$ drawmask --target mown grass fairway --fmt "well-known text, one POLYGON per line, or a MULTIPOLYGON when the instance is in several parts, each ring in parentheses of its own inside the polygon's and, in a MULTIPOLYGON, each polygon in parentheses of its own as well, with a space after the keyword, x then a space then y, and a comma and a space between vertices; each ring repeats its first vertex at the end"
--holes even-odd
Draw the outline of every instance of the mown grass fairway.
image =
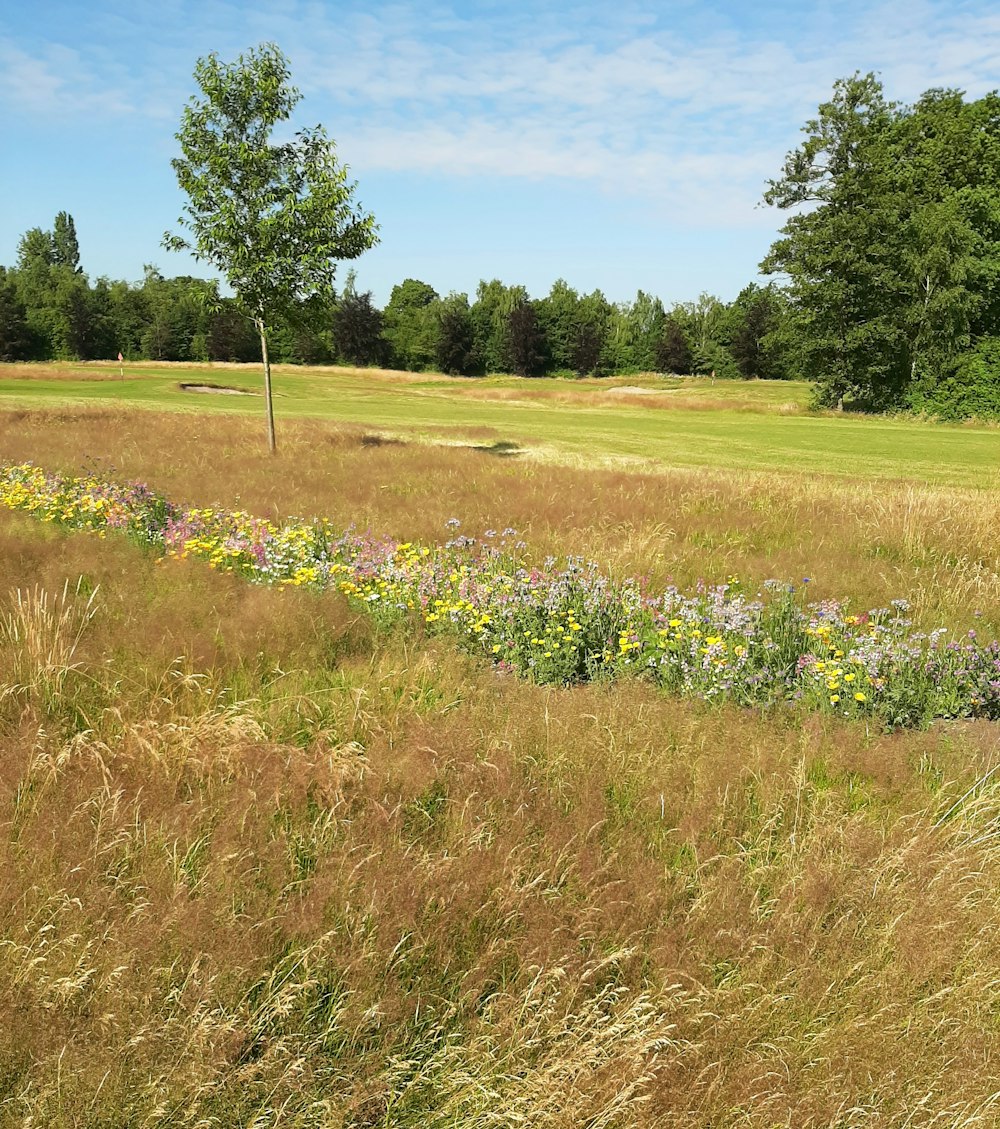
MULTIPOLYGON (((250 585, 192 560, 165 561, 113 535, 71 534, 18 512, 0 512, 0 1002, 0 1124, 69 1127, 243 1125, 304 1129, 514 1129, 895 1126, 988 1129, 1000 1118, 1000 734, 986 721, 899 732, 794 709, 753 711, 671 698, 640 681, 557 689, 506 677, 414 625, 384 632, 334 593, 250 585)), ((810 578, 816 598, 849 596, 860 609, 906 596, 922 625, 1000 632, 1000 499, 986 455, 998 432, 778 413, 783 399, 723 407, 720 398, 775 390, 686 386, 671 408, 649 409, 640 394, 602 392, 598 407, 576 386, 280 374, 279 454, 267 457, 259 401, 176 393, 173 370, 141 411, 115 398, 75 403, 114 380, 11 379, 20 407, 0 411, 2 457, 72 472, 90 464, 202 506, 223 505, 273 517, 318 514, 411 540, 444 541, 453 516, 467 533, 515 525, 533 554, 582 553, 616 575, 649 575, 650 583, 810 578), (622 460, 620 431, 649 459, 643 428, 678 428, 698 455, 697 430, 734 435, 747 422, 779 437, 787 424, 815 427, 818 471, 784 469, 768 447, 743 446, 727 465, 622 460), (887 456, 832 475, 845 435, 865 449, 870 434, 886 436, 898 474, 880 479, 887 456), (504 441, 534 445, 530 421, 556 428, 548 458, 502 457, 504 441), (955 444, 956 464, 929 468, 913 437, 955 444), (580 442, 603 419, 601 457, 586 467, 580 442), (329 417, 295 380, 329 382, 329 417), (339 390, 358 422, 333 412, 339 390)), ((216 369, 182 377, 251 386, 251 372, 216 369)))
MULTIPOLYGON (((344 369, 315 370, 286 368, 276 371, 275 385, 279 435, 282 420, 309 418, 346 423, 439 441, 511 444, 556 461, 750 470, 772 470, 853 478, 901 479, 946 485, 993 487, 1000 484, 1000 428, 945 426, 914 420, 807 414, 808 386, 783 382, 715 382, 650 378, 576 382, 498 378, 477 380, 344 369)), ((64 365, 0 367, 0 403, 13 407, 122 404, 188 412, 262 415, 262 379, 255 366, 129 366, 124 382, 117 378, 117 365, 64 365), (233 386, 259 395, 215 395, 181 390, 180 384, 206 381, 233 386)))

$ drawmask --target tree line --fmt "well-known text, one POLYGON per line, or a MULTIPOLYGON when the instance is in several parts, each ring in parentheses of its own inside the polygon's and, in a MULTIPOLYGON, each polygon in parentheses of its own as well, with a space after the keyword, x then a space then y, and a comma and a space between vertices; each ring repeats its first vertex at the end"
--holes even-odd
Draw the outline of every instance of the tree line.
MULTIPOLYGON (((278 362, 378 366, 470 376, 502 371, 527 377, 547 375, 581 376, 650 371, 681 374, 714 373, 719 377, 778 378, 792 376, 780 328, 787 318, 787 299, 777 286, 748 285, 731 304, 704 293, 697 300, 666 307, 659 298, 640 290, 631 302, 611 302, 598 290, 583 295, 560 279, 544 298, 532 299, 524 286, 482 281, 473 297, 458 292, 442 296, 427 282, 408 278, 394 287, 384 308, 379 308, 370 292, 358 291, 354 272, 348 272, 343 289, 327 302, 309 302, 287 312, 274 329, 270 352, 278 362)), ((92 284, 81 268, 74 220, 60 211, 50 232, 34 227, 20 241, 16 265, 0 269, 0 360, 111 359, 120 351, 130 359, 174 361, 258 361, 261 349, 256 327, 234 300, 220 296, 216 282, 185 276, 166 278, 153 266, 146 266, 143 279, 134 283, 99 278, 92 284)))
MULTIPOLYGON (((875 75, 858 75, 836 82, 832 96, 803 127, 804 141, 787 156, 780 176, 769 183, 763 200, 790 215, 759 269, 773 281, 748 285, 732 303, 708 295, 669 306, 641 289, 631 301, 611 302, 598 290, 582 294, 560 279, 544 297, 532 298, 523 286, 483 280, 474 294, 440 294, 426 282, 408 278, 394 287, 384 309, 358 288, 352 271, 340 292, 330 289, 318 300, 284 302, 273 328, 272 357, 283 362, 371 365, 469 375, 508 371, 525 377, 650 372, 814 381, 817 405, 875 411, 910 409, 952 418, 1000 414, 1000 94, 967 100, 961 91, 931 89, 911 105, 890 102, 875 75)), ((100 278, 92 285, 81 267, 73 218, 61 211, 49 232, 35 227, 22 237, 15 266, 0 270, 0 359, 109 358, 121 351, 131 359, 194 361, 252 361, 259 357, 259 335, 243 303, 220 295, 216 283, 190 277, 166 278, 151 265, 137 284, 100 278)))

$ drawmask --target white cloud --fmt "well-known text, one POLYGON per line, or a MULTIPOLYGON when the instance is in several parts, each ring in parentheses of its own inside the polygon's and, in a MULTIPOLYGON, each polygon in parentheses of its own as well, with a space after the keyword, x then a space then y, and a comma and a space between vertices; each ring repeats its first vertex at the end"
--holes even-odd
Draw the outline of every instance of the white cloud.
POLYGON ((133 105, 121 90, 107 85, 84 60, 79 52, 56 43, 47 45, 42 53, 32 55, 8 39, 0 37, 0 107, 5 107, 8 114, 48 117, 99 114, 111 115, 132 112, 133 105))
POLYGON ((445 3, 422 7, 400 3, 363 10, 335 8, 318 0, 109 0, 97 22, 91 47, 55 45, 33 52, 0 39, 0 97, 16 111, 62 117, 81 113, 138 114, 152 120, 176 122, 197 56, 215 48, 226 59, 262 38, 277 41, 291 55, 293 78, 306 94, 302 120, 325 122, 359 175, 367 169, 458 176, 564 178, 598 184, 606 192, 636 196, 692 224, 755 226, 774 222, 773 214, 755 210, 766 180, 779 169, 785 151, 797 143, 801 124, 827 96, 835 79, 858 70, 881 71, 889 97, 910 101, 932 85, 959 86, 975 96, 991 88, 1000 74, 1000 16, 980 3, 894 0, 874 8, 852 2, 798 11, 794 25, 763 14, 750 30, 703 5, 672 3, 669 27, 657 22, 653 5, 626 0, 612 9, 597 5, 573 13, 539 5, 530 11, 512 6, 472 20, 445 3), (120 48, 117 53, 100 44, 100 17, 120 48))

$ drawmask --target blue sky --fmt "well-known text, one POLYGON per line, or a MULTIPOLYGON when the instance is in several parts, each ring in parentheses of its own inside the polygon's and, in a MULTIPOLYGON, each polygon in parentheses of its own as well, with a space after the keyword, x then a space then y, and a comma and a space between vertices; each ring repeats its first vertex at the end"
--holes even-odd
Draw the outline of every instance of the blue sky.
POLYGON ((611 300, 625 300, 641 287, 673 303, 708 291, 729 300, 751 279, 783 219, 759 203, 762 190, 837 77, 871 69, 879 73, 890 97, 909 102, 931 86, 957 87, 977 96, 1000 85, 1000 6, 980 0, 796 3, 623 0, 613 3, 519 2, 439 3, 265 0, 0 0, 0 264, 13 265, 20 235, 67 209, 75 218, 85 271, 135 281, 149 261, 168 274, 211 272, 159 246, 163 230, 175 227, 183 202, 170 165, 182 106, 195 91, 192 75, 195 59, 214 50, 227 62, 261 41, 275 41, 290 59, 293 80, 303 93, 295 124, 324 124, 358 183, 358 198, 380 223, 381 245, 355 262, 359 283, 384 304, 394 282, 419 277, 441 291, 472 291, 481 277, 522 284, 539 297, 561 276, 582 291, 600 287, 611 300))

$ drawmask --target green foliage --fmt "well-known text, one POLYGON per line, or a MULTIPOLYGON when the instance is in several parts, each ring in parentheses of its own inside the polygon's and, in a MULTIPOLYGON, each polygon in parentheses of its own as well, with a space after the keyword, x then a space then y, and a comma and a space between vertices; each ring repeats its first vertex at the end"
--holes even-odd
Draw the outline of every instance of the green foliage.
POLYGON ((772 283, 765 288, 751 283, 739 295, 728 311, 729 351, 742 378, 780 379, 788 377, 784 345, 780 335, 780 329, 786 316, 786 303, 780 291, 772 283))
POLYGON ((710 340, 702 347, 698 347, 693 353, 693 369, 696 374, 707 375, 721 379, 739 379, 742 374, 728 348, 717 341, 710 340))
POLYGON ((471 375, 480 370, 480 362, 475 350, 475 332, 467 295, 452 293, 447 298, 438 300, 432 307, 437 324, 437 332, 435 346, 435 361, 441 372, 458 375, 471 375))
POLYGON ((24 306, 28 340, 20 354, 31 359, 72 358, 87 359, 102 355, 106 336, 104 295, 93 292, 79 266, 79 252, 72 217, 61 211, 56 217, 54 233, 35 227, 26 232, 19 243, 17 268, 13 274, 18 301, 24 306))
POLYGON ((179 223, 191 233, 192 241, 169 233, 163 240, 171 250, 188 250, 223 273, 248 314, 268 324, 275 314, 293 309, 295 302, 317 294, 332 297, 336 260, 355 258, 376 243, 375 221, 355 203, 345 168, 337 161, 334 147, 320 127, 299 130, 290 141, 274 143, 271 138, 274 127, 289 118, 301 95, 289 82, 288 62, 278 48, 268 43, 225 65, 214 53, 197 61, 194 74, 203 98, 193 98, 185 109, 177 136, 183 155, 172 162, 179 184, 189 199, 179 223))
POLYGON ((66 267, 75 273, 81 273, 79 247, 73 216, 64 211, 60 211, 55 218, 52 236, 52 245, 53 263, 58 266, 66 267))
POLYGON ((572 354, 572 366, 578 376, 603 374, 602 360, 611 314, 611 305, 600 290, 595 290, 590 294, 581 296, 577 305, 575 331, 572 354))
MULTIPOLYGON (((213 315, 220 311, 216 284, 187 276, 167 280, 155 266, 147 264, 138 301, 130 300, 123 294, 117 295, 117 301, 127 315, 139 308, 144 322, 139 331, 138 349, 134 355, 156 360, 188 360, 209 359, 208 355, 196 356, 195 339, 200 339, 202 352, 207 354, 213 315)), ((125 333, 116 335, 120 339, 128 334, 128 322, 125 333)), ((223 356, 210 359, 230 360, 234 358, 223 356)))
POLYGON ((386 359, 386 342, 382 335, 383 314, 374 306, 371 291, 359 295, 356 289, 354 271, 349 271, 343 292, 332 313, 333 338, 337 354, 349 363, 362 366, 382 364, 386 359))
POLYGON ((639 290, 633 302, 620 303, 611 308, 602 361, 604 367, 610 372, 632 372, 655 371, 659 343, 663 335, 665 320, 664 308, 659 298, 639 290))
POLYGON ((544 334, 548 349, 548 359, 554 369, 575 369, 575 350, 579 325, 578 310, 580 299, 578 293, 564 279, 559 279, 553 285, 548 296, 537 303, 537 319, 539 328, 544 334))
POLYGON ((611 307, 599 290, 582 296, 560 278, 553 285, 548 296, 535 303, 538 326, 545 339, 546 367, 551 371, 570 371, 579 376, 600 372, 611 307))
POLYGON ((475 353, 487 373, 512 371, 513 363, 509 353, 508 318, 514 309, 530 300, 526 289, 522 286, 507 286, 495 279, 489 282, 481 281, 477 289, 476 300, 470 311, 473 328, 475 353))
POLYGON ((672 315, 665 319, 662 334, 657 344, 655 362, 657 372, 685 375, 692 373, 694 369, 693 355, 685 333, 677 318, 672 315))
POLYGON ((539 326, 534 303, 526 301, 515 306, 507 316, 505 331, 505 349, 513 372, 524 377, 540 375, 544 361, 544 337, 539 326))
POLYGON ((971 417, 990 419, 1000 418, 1000 337, 982 337, 972 350, 962 355, 952 373, 935 382, 931 378, 918 379, 910 389, 909 404, 913 409, 947 420, 958 420, 971 417))
POLYGON ((281 316, 293 315, 298 305, 315 297, 331 300, 337 259, 354 259, 377 242, 375 222, 354 200, 354 188, 321 127, 301 129, 288 141, 274 143, 271 132, 289 118, 301 95, 290 84, 288 62, 276 46, 267 43, 226 65, 214 53, 197 61, 194 75, 203 96, 190 99, 177 135, 183 155, 171 163, 188 200, 179 223, 191 233, 191 240, 167 232, 163 243, 170 250, 188 250, 224 274, 244 311, 255 321, 260 335, 265 370, 269 447, 274 448, 266 331, 281 316))
POLYGON ((836 406, 846 400, 876 410, 905 405, 910 387, 919 379, 938 387, 976 333, 990 332, 995 314, 994 283, 1000 263, 1000 219, 995 190, 1000 170, 1000 104, 995 94, 967 103, 958 91, 929 90, 912 108, 888 102, 877 78, 857 75, 836 82, 832 97, 805 126, 806 141, 787 157, 781 178, 771 182, 764 201, 786 210, 796 209, 761 267, 767 273, 784 273, 790 278, 791 366, 817 377, 819 403, 836 406))
POLYGON ((0 361, 12 361, 24 359, 28 356, 30 344, 26 307, 20 299, 14 282, 5 268, 0 267, 0 361))
POLYGON ((260 357, 260 343, 253 325, 232 300, 223 300, 211 317, 207 343, 210 360, 248 363, 260 357))
POLYGON ((389 301, 383 312, 383 335, 388 343, 393 367, 422 372, 432 367, 436 359, 438 323, 432 306, 438 299, 437 292, 428 284, 412 278, 393 287, 389 301))

